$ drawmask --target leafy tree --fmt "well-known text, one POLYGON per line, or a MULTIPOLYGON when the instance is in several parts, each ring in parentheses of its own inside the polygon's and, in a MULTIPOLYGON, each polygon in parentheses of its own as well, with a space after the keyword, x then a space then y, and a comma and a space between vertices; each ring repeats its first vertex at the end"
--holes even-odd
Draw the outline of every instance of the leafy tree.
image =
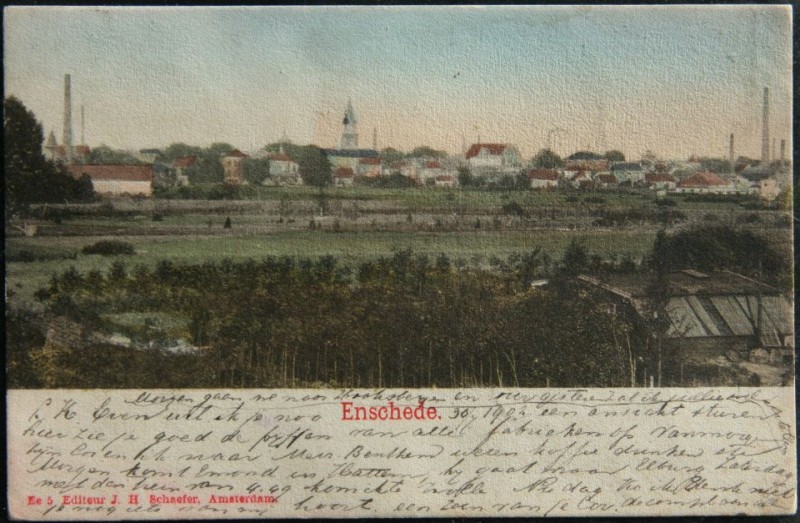
POLYGON ((402 160, 405 156, 403 152, 391 147, 387 147, 380 151, 380 155, 384 163, 390 164, 396 161, 402 160))
POLYGON ((134 155, 127 151, 114 149, 106 145, 101 145, 92 149, 89 154, 88 161, 89 164, 121 164, 136 165, 143 164, 134 155))
POLYGON ((604 155, 605 159, 611 162, 624 162, 625 158, 624 154, 618 150, 610 150, 606 151, 604 155))
POLYGON ((407 157, 412 158, 443 158, 447 156, 447 151, 436 150, 428 146, 419 146, 414 148, 411 152, 407 154, 407 157))
POLYGON ((729 173, 731 169, 730 161, 726 159, 714 158, 701 158, 701 165, 704 170, 716 173, 729 173))
POLYGON ((189 156, 198 156, 202 153, 202 149, 200 147, 188 145, 184 143, 171 143, 165 150, 162 157, 167 161, 172 161, 189 156))
POLYGON ((729 226, 709 226, 683 230, 659 240, 656 244, 653 255, 654 263, 658 255, 658 263, 665 264, 661 270, 668 271, 690 268, 705 272, 728 270, 777 284, 786 284, 790 279, 790 271, 789 256, 778 251, 767 238, 748 229, 738 230, 729 226))
POLYGON ((563 166, 564 162, 560 156, 548 148, 540 150, 533 158, 533 164, 535 168, 551 169, 563 166))
POLYGON ((314 145, 310 145, 303 148, 296 159, 300 176, 306 185, 318 187, 325 187, 331 184, 332 180, 332 170, 330 162, 323 150, 314 145))
POLYGON ((459 186, 464 187, 471 187, 474 181, 474 177, 468 167, 460 167, 457 174, 459 186))
POLYGON ((744 156, 739 156, 735 161, 735 171, 738 173, 748 167, 758 165, 760 162, 760 160, 754 159, 744 156))
POLYGON ((251 184, 258 185, 264 182, 270 175, 270 161, 266 158, 245 158, 242 163, 242 173, 245 180, 251 184))
POLYGON ((73 179, 63 166, 47 161, 42 153, 43 135, 42 127, 33 114, 17 98, 11 97, 4 100, 4 145, 5 215, 6 223, 15 214, 26 212, 31 203, 52 203, 73 200, 82 201, 93 198, 93 191, 89 192, 89 184, 73 179))
POLYGON ((585 270, 588 265, 589 259, 588 249, 584 238, 573 238, 569 243, 562 259, 562 269, 565 275, 569 277, 573 277, 578 275, 585 270))
POLYGON ((234 146, 228 143, 220 142, 215 142, 210 145, 203 153, 216 158, 220 158, 233 151, 235 148, 234 146))

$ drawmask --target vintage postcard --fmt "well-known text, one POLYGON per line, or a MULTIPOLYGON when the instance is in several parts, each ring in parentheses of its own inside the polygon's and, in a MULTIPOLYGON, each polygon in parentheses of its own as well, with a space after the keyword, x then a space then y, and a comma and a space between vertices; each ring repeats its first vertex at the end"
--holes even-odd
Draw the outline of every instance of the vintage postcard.
POLYGON ((4 130, 8 507, 13 520, 73 520, 421 517, 518 517, 788 514, 796 512, 793 283, 792 9, 782 5, 698 6, 10 7, 4 9, 4 130))

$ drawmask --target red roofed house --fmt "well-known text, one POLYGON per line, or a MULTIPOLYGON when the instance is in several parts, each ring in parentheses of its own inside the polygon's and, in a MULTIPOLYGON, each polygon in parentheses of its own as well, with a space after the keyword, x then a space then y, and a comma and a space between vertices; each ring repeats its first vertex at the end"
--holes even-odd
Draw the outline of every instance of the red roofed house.
POLYGON ((440 175, 435 178, 434 186, 439 187, 455 187, 455 177, 451 175, 440 175))
POLYGON ((564 173, 568 178, 568 182, 572 187, 577 188, 586 188, 592 186, 593 184, 588 172, 584 171, 573 171, 565 170, 564 173))
POLYGON ((425 184, 432 183, 436 184, 437 177, 445 175, 445 171, 440 162, 434 160, 430 160, 424 162, 419 172, 419 183, 425 184))
POLYGON ((414 163, 408 160, 400 160, 391 163, 389 167, 389 175, 396 173, 398 173, 402 175, 413 179, 417 179, 417 168, 414 163))
POLYGON ((291 157, 286 154, 281 145, 280 152, 268 154, 269 164, 269 172, 272 180, 264 180, 264 184, 275 183, 282 185, 297 185, 302 184, 302 179, 299 173, 299 166, 291 157))
POLYGON ((242 174, 242 161, 249 156, 236 149, 222 157, 222 164, 224 171, 224 184, 237 185, 243 183, 242 174))
POLYGON ((612 188, 617 187, 618 183, 617 178, 613 174, 607 173, 602 173, 594 176, 594 181, 595 187, 601 188, 612 188))
POLYGON ((681 193, 704 193, 725 194, 736 193, 736 188, 734 184, 711 172, 705 171, 690 176, 678 182, 676 188, 676 192, 681 193))
POLYGON ((465 156, 469 164, 470 168, 477 172, 484 171, 484 172, 491 171, 509 174, 513 173, 521 168, 521 160, 519 152, 516 147, 509 144, 491 143, 476 143, 471 145, 465 156))
POLYGON ((337 186, 349 186, 353 185, 355 174, 353 170, 349 168, 345 167, 339 167, 333 172, 334 184, 337 186))
POLYGON ((358 176, 365 176, 371 178, 379 177, 382 173, 382 160, 378 157, 363 157, 358 160, 357 169, 358 176))
POLYGON ((141 195, 148 196, 152 195, 153 169, 152 165, 80 165, 74 164, 66 167, 75 180, 81 178, 84 174, 90 176, 96 194, 113 196, 124 195, 141 195))
POLYGON ((175 160, 172 165, 176 176, 176 185, 181 186, 189 186, 189 179, 187 170, 195 165, 197 160, 197 156, 186 156, 175 160))
POLYGON ((650 188, 656 190, 664 190, 666 189, 671 190, 675 188, 677 184, 675 177, 668 173, 664 172, 657 172, 653 173, 645 173, 645 184, 650 188))
POLYGON ((557 186, 559 177, 556 171, 551 169, 534 169, 529 172, 528 176, 530 181, 530 185, 532 189, 545 189, 552 188, 557 186))

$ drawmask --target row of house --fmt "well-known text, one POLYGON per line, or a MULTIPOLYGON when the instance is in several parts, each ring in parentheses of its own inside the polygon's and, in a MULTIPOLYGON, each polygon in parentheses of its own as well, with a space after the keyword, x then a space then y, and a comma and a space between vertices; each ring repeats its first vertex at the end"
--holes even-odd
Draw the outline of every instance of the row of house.
POLYGON ((741 176, 726 177, 707 171, 697 172, 681 179, 667 172, 645 172, 627 165, 621 170, 612 169, 609 173, 585 170, 576 170, 570 168, 552 169, 532 169, 528 173, 531 188, 540 190, 558 187, 566 187, 580 189, 612 189, 624 186, 633 186, 646 187, 653 190, 681 194, 719 194, 723 195, 744 194, 757 195, 766 200, 771 201, 778 197, 781 187, 774 178, 766 178, 753 182, 741 176))

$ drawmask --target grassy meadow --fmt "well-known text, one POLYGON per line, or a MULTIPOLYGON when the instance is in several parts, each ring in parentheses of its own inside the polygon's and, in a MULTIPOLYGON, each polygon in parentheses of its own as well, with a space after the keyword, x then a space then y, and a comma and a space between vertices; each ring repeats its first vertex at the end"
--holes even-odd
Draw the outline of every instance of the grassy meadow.
MULTIPOLYGON (((82 273, 97 269, 105 274, 116 258, 122 259, 130 269, 141 263, 151 268, 161 260, 186 263, 281 256, 304 257, 335 256, 341 265, 354 265, 407 248, 433 258, 445 253, 454 263, 476 267, 489 267, 491 260, 540 248, 553 260, 559 260, 572 238, 584 238, 590 253, 605 259, 629 257, 640 261, 650 249, 659 225, 653 223, 618 227, 593 227, 597 210, 658 209, 652 193, 549 191, 486 191, 447 189, 407 189, 341 188, 325 190, 325 216, 320 216, 320 190, 309 187, 250 187, 241 200, 186 200, 162 198, 100 202, 92 205, 40 208, 39 235, 24 237, 12 225, 5 243, 7 304, 38 307, 32 295, 47 284, 51 276, 73 267, 82 273), (135 247, 135 254, 119 257, 81 254, 82 248, 108 238, 128 242, 135 247), (515 204, 524 217, 508 212, 509 204, 515 204), (223 228, 229 216, 233 227, 223 228)), ((674 207, 686 215, 688 222, 734 223, 743 216, 755 214, 734 202, 700 202, 677 196, 674 207)), ((790 231, 774 225, 787 217, 781 211, 759 211, 759 227, 787 245, 790 231)))

